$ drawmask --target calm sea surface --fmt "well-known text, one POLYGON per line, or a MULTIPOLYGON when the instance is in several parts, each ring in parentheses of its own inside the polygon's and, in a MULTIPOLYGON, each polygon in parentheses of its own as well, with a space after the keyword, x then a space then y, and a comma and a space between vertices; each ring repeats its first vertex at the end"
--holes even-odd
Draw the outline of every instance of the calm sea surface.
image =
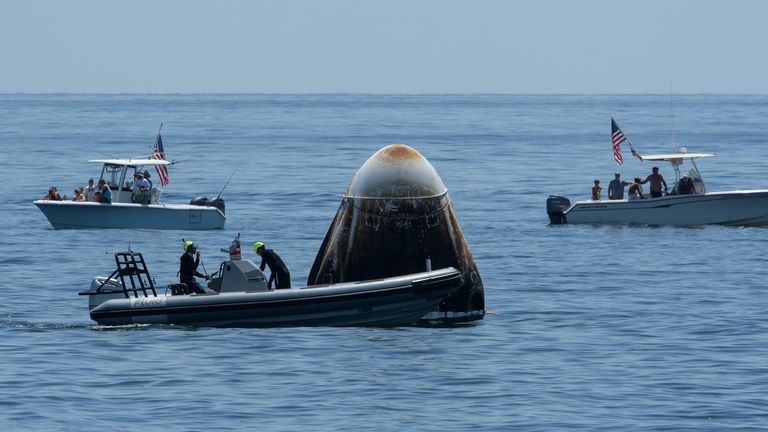
MULTIPOLYGON (((719 155, 698 163, 710 191, 768 187, 768 96, 675 96, 671 111, 669 96, 521 96, 243 95, 0 95, 0 189, 4 201, 0 212, 0 431, 215 430, 323 431, 760 430, 768 429, 768 290, 765 276, 768 229, 719 227, 549 226, 544 203, 549 193, 587 199, 593 178, 608 182, 616 168, 610 148, 610 116, 614 116, 641 153, 669 152, 674 144, 719 155), (391 143, 408 143, 429 159, 444 180, 484 281, 488 316, 475 324, 454 327, 231 329, 149 326, 112 329, 95 326, 88 316, 86 298, 77 295, 94 276, 110 274, 114 262, 110 252, 129 248, 143 252, 159 285, 175 281, 182 236, 199 244, 209 273, 225 255, 219 253, 239 231, 246 247, 259 239, 278 251, 289 266, 295 287, 304 284, 313 260, 348 183, 370 154, 391 143), (167 157, 181 162, 173 166, 165 202, 185 202, 198 195, 216 196, 236 168, 224 194, 228 218, 225 230, 207 232, 96 230, 54 230, 32 203, 54 183, 67 195, 100 170, 85 161, 109 156, 134 157, 147 154, 161 121, 167 157)), ((651 166, 633 158, 625 148, 624 178, 649 175, 651 166)), ((673 178, 671 167, 660 165, 662 174, 673 178)))

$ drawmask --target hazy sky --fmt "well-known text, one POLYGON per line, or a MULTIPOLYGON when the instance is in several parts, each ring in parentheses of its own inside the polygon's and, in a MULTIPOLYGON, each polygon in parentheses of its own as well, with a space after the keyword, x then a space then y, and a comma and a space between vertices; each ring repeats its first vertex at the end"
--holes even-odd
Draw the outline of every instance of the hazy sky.
POLYGON ((349 92, 392 93, 668 93, 671 84, 675 93, 768 93, 768 1, 608 0, 453 1, 385 0, 378 1, 350 0, 210 1, 0 0, 0 92, 258 92, 262 93, 349 92))

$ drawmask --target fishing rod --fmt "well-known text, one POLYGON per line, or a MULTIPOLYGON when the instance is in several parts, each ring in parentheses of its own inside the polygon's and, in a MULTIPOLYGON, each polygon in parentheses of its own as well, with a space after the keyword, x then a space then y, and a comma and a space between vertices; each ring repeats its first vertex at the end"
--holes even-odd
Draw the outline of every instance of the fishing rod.
POLYGON ((108 153, 103 152, 99 151, 96 151, 96 153, 106 156, 112 159, 118 159, 117 157, 108 153))
POLYGON ((239 163, 235 168, 227 181, 218 195, 217 194, 216 200, 218 200, 230 181, 233 177, 235 173, 239 167, 239 163))

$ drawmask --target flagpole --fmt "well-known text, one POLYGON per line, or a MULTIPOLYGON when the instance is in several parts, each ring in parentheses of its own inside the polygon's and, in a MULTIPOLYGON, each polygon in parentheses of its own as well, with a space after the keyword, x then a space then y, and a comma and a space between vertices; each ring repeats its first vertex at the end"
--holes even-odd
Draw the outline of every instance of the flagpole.
POLYGON ((159 137, 160 136, 163 125, 162 121, 157 134, 155 142, 152 142, 154 143, 150 145, 150 151, 148 159, 151 159, 153 151, 154 146, 157 141, 157 137, 159 137))

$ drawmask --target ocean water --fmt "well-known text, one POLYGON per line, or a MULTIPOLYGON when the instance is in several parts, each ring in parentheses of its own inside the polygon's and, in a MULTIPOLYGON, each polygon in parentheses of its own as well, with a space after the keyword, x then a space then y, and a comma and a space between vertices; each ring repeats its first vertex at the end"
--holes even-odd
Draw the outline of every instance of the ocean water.
MULTIPOLYGON (((0 95, 0 186, 4 200, 0 216, 0 431, 99 431, 103 430, 436 431, 650 430, 723 431, 768 430, 768 290, 765 277, 767 229, 722 227, 550 226, 545 211, 545 198, 554 192, 575 199, 587 199, 594 177, 607 182, 617 168, 611 154, 609 120, 613 116, 641 153, 667 152, 674 146, 719 154, 698 164, 710 191, 768 187, 768 96, 741 95, 653 95, 543 96, 531 95, 0 95), (444 180, 484 281, 488 314, 482 321, 452 327, 231 329, 154 326, 104 328, 89 321, 86 298, 77 295, 94 277, 112 272, 112 252, 129 248, 142 251, 159 286, 175 280, 182 237, 199 243, 209 273, 224 256, 220 252, 239 231, 246 246, 259 239, 278 251, 291 270, 294 286, 303 285, 325 232, 354 173, 373 152, 390 143, 407 143, 427 157, 444 180), (147 155, 161 122, 168 159, 176 160, 164 198, 168 202, 185 202, 198 195, 216 196, 234 172, 222 195, 227 205, 227 226, 219 231, 54 230, 32 203, 54 183, 66 194, 100 172, 88 159, 147 155)), ((623 177, 646 176, 652 166, 633 159, 625 147, 623 177)), ((671 168, 661 165, 661 174, 673 178, 671 168)))

